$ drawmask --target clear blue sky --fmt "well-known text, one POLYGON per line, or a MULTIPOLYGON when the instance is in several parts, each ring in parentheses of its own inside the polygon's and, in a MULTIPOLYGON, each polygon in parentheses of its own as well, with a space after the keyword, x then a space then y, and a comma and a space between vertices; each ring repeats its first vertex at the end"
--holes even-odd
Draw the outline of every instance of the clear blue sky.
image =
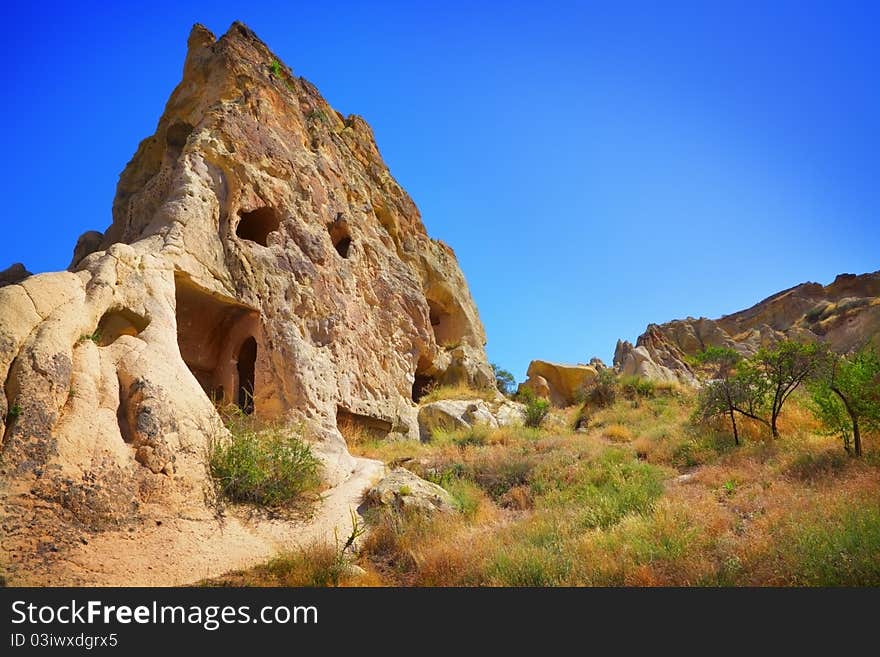
POLYGON ((189 27, 199 21, 219 35, 237 18, 249 24, 294 71, 315 83, 335 108, 367 118, 391 171, 417 202, 430 234, 454 246, 486 325, 490 358, 522 377, 532 357, 576 363, 597 355, 609 362, 617 337, 634 339, 647 324, 689 315, 713 317, 746 307, 769 294, 807 279, 827 283, 838 273, 880 270, 880 129, 880 12, 877 3, 821 2, 433 3, 217 2, 152 2, 106 9, 104 3, 3 8, 2 175, 4 210, 0 268, 21 260, 34 272, 66 268, 75 239, 83 230, 107 228, 116 179, 142 138, 152 134, 167 98, 180 77, 189 27))

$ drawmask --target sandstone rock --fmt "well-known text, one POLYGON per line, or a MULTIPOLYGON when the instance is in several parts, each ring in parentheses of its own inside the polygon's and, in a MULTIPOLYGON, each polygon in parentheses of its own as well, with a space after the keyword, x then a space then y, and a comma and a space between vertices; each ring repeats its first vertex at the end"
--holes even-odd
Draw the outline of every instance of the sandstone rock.
POLYGON ((538 360, 532 360, 526 373, 530 379, 523 384, 539 396, 549 398, 552 403, 557 406, 567 406, 573 404, 584 387, 597 376, 597 371, 594 367, 587 365, 565 365, 538 360), (541 394, 546 384, 547 394, 541 394))
POLYGON ((619 373, 624 376, 635 376, 663 382, 677 382, 678 378, 675 371, 662 365, 657 364, 646 347, 640 346, 634 348, 626 354, 619 373))
POLYGON ((364 499, 365 508, 380 507, 391 508, 397 510, 413 510, 424 511, 429 513, 454 511, 453 499, 447 491, 437 485, 422 479, 404 468, 396 468, 367 492, 364 499))
MULTIPOLYGON (((310 83, 272 65, 279 59, 245 26, 236 22, 220 40, 200 25, 192 29, 182 80, 170 97, 154 134, 143 141, 119 178, 110 227, 104 233, 88 232, 78 241, 70 271, 23 277, 21 270, 0 280, 17 282, 0 290, 0 424, 4 461, 0 507, 0 569, 16 554, 18 573, 41 572, 34 546, 43 540, 61 546, 53 572, 63 580, 65 550, 88 529, 139 528, 147 507, 152 517, 217 522, 205 501, 207 441, 225 431, 213 403, 234 405, 261 418, 301 424, 323 458, 330 483, 343 481, 353 468, 339 424, 380 436, 419 437, 415 390, 432 381, 494 387, 494 378, 485 356, 483 327, 452 249, 428 237, 414 202, 389 174, 365 120, 336 113, 310 83)), ((88 549, 99 550, 109 542, 89 540, 88 549)))
POLYGON ((0 270, 0 287, 2 287, 20 282, 26 278, 32 275, 24 266, 22 263, 15 263, 4 270, 0 270))
POLYGON ((525 408, 524 404, 507 399, 505 399, 493 407, 493 413, 499 426, 512 426, 524 424, 525 419, 525 408))
POLYGON ((538 375, 532 375, 518 386, 517 393, 521 394, 525 391, 529 391, 536 397, 544 399, 550 399, 551 391, 548 381, 542 376, 538 375))
POLYGON ((452 431, 470 428, 477 425, 493 427, 521 424, 523 420, 523 405, 509 400, 490 402, 482 400, 442 400, 422 405, 419 410, 418 419, 421 438, 424 442, 430 439, 436 430, 452 431))
POLYGON ((101 232, 92 230, 84 233, 79 237, 75 246, 71 262, 68 269, 73 271, 81 261, 87 256, 99 249, 103 240, 104 236, 101 232))

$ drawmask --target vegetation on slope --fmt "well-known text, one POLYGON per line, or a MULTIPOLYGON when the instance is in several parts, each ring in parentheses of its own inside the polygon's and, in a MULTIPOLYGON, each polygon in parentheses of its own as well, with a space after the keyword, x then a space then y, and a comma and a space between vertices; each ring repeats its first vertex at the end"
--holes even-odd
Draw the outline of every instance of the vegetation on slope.
MULTIPOLYGON (((776 408, 776 437, 772 436, 773 385, 755 418, 737 412, 735 440, 728 413, 695 413, 707 396, 682 387, 600 377, 579 406, 551 411, 538 428, 507 427, 438 432, 426 443, 367 440, 354 447, 360 454, 405 465, 417 474, 444 487, 452 495, 459 513, 434 516, 379 508, 368 512, 366 539, 345 558, 365 571, 326 580, 321 563, 339 564, 316 547, 238 576, 237 582, 252 585, 304 582, 356 585, 435 586, 677 585, 682 586, 880 585, 880 455, 876 422, 866 420, 874 393, 855 395, 856 382, 875 386, 874 357, 852 356, 815 366, 809 386, 796 386, 776 408), (858 401, 862 428, 863 458, 840 448, 840 429, 850 428, 846 413, 828 411, 830 384, 858 401), (816 404, 820 394, 827 407, 816 404)), ((725 364, 734 377, 739 358, 725 364)))

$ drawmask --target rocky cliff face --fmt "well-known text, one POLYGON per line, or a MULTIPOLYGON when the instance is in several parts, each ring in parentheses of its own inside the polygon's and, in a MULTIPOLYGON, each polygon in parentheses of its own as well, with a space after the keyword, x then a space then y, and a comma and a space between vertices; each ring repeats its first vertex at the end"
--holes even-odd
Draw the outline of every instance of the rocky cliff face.
POLYGON ((815 283, 805 283, 771 296, 748 309, 714 320, 704 318, 679 320, 660 325, 650 324, 634 346, 630 342, 618 341, 614 359, 614 366, 624 374, 694 384, 697 378, 686 360, 709 346, 728 346, 747 356, 753 355, 761 346, 771 346, 783 339, 812 340, 826 342, 833 350, 844 353, 880 337, 880 271, 863 275, 841 274, 828 287, 815 283))
POLYGON ((180 515, 211 521, 212 513, 204 501, 206 441, 223 431, 214 403, 231 403, 261 417, 304 423, 325 459, 331 482, 344 480, 352 465, 340 427, 366 428, 383 435, 419 438, 415 401, 431 382, 495 386, 484 352, 485 333, 452 249, 427 236, 415 204, 388 172, 365 120, 335 112, 308 81, 295 77, 247 27, 237 23, 219 40, 201 25, 192 29, 182 80, 167 103, 155 134, 143 140, 119 179, 110 229, 81 236, 68 272, 28 276, 22 268, 4 274, 0 294, 0 434, 2 438, 2 567, 11 581, 25 581, 43 563, 60 564, 74 544, 80 553, 96 533, 138 528, 145 520, 180 515))

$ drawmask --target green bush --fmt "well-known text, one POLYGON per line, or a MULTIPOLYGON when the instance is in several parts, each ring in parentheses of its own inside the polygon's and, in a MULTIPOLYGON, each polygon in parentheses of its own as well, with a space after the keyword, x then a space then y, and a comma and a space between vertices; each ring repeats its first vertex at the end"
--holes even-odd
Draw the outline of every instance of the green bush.
POLYGON ((232 437, 214 441, 210 449, 209 461, 210 471, 221 494, 233 501, 275 506, 294 501, 319 483, 319 462, 312 453, 310 446, 288 428, 277 426, 256 430, 248 421, 234 421, 227 424, 232 437))
POLYGON ((6 420, 7 423, 10 423, 16 419, 22 414, 22 408, 18 403, 14 403, 9 409, 7 413, 6 420))
POLYGON ((530 389, 523 389, 519 395, 519 399, 525 406, 525 425, 528 427, 537 428, 541 425, 548 414, 550 409, 550 403, 548 400, 538 397, 530 389))
POLYGON ((598 372, 597 377, 588 385, 584 397, 586 403, 595 408, 605 408, 610 406, 615 402, 618 392, 618 383, 617 378, 612 369, 603 369, 598 372))
POLYGON ((652 380, 636 376, 629 376, 621 379, 620 384, 623 394, 625 398, 632 401, 654 397, 655 393, 655 384, 652 380))

